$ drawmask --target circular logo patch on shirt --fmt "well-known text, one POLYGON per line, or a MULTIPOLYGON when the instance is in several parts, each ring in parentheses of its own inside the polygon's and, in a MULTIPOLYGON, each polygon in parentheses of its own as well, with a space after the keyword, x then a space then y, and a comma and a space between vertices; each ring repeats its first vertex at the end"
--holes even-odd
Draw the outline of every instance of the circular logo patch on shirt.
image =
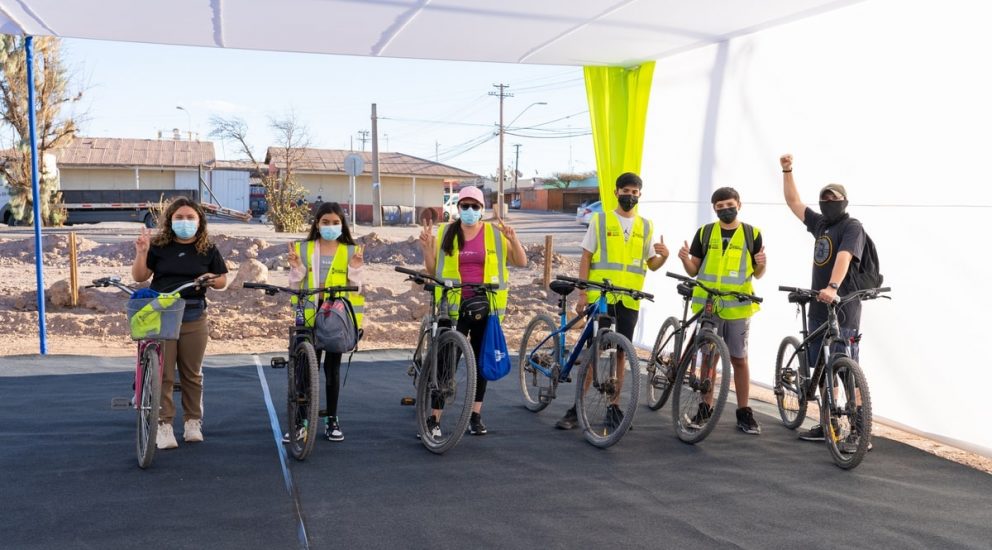
POLYGON ((814 249, 814 263, 818 266, 823 266, 827 264, 832 257, 833 245, 832 241, 828 235, 822 235, 816 241, 814 249))

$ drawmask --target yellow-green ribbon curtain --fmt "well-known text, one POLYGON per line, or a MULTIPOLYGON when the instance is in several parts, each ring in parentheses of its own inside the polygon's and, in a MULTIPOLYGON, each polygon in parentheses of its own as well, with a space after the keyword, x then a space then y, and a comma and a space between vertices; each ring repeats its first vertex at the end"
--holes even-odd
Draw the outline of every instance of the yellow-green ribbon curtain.
POLYGON ((618 67, 585 67, 584 72, 601 198, 605 212, 615 209, 618 205, 614 192, 616 177, 625 172, 634 172, 640 175, 646 117, 653 73, 655 63, 651 61, 632 68, 618 67))

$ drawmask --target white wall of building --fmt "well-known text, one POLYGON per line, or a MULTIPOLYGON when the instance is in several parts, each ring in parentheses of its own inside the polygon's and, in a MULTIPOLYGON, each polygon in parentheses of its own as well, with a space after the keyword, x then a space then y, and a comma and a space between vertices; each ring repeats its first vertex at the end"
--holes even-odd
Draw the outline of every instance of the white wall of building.
MULTIPOLYGON (((777 285, 809 286, 813 239, 784 204, 778 156, 786 151, 795 154, 795 176, 804 200, 816 209, 819 189, 828 182, 844 183, 850 194, 850 213, 861 220, 878 245, 882 269, 894 300, 864 303, 862 357, 877 416, 992 455, 992 440, 984 394, 992 384, 992 361, 982 325, 991 305, 983 284, 992 262, 974 243, 983 241, 992 206, 990 173, 985 165, 992 147, 992 81, 988 70, 992 41, 986 25, 992 18, 991 5, 960 0, 936 3, 871 0, 657 62, 650 108, 642 173, 646 187, 639 211, 653 219, 673 253, 667 269, 682 272, 675 253, 700 224, 714 220, 708 198, 714 188, 733 185, 743 196, 741 218, 763 229, 769 270, 755 287, 766 303, 752 321, 750 360, 753 380, 771 384, 777 345, 784 335, 798 333, 799 320, 777 285)), ((659 300, 644 307, 638 341, 650 346, 663 318, 682 312, 673 280, 655 273, 646 284, 659 300)))

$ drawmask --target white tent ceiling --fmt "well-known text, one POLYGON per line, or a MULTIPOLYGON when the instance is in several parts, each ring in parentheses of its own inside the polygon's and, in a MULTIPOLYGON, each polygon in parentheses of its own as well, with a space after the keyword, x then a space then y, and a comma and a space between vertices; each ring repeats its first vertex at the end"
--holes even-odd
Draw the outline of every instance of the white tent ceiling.
POLYGON ((0 0, 0 33, 25 34, 180 45, 408 58, 569 65, 622 65, 659 58, 849 4, 854 0, 501 0, 495 3, 476 0, 103 0, 0 0))

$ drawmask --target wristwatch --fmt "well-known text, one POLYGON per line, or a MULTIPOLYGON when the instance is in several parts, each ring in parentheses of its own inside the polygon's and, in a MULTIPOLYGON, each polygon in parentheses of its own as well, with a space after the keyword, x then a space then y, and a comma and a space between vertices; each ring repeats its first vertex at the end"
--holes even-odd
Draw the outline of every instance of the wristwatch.
POLYGON ((827 285, 831 288, 835 289, 835 290, 839 289, 839 283, 831 282, 827 285))

